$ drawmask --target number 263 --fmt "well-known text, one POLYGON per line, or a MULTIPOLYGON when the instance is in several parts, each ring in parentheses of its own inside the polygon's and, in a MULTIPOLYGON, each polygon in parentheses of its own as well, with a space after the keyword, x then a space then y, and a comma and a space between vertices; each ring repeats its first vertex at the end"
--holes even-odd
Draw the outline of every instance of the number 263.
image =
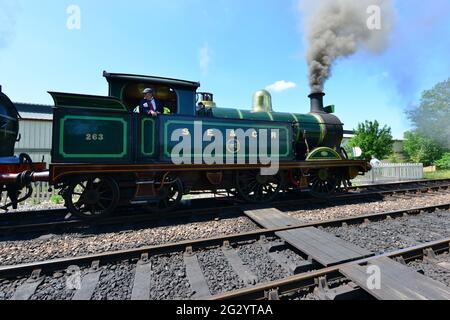
POLYGON ((104 139, 104 135, 102 134, 86 134, 86 141, 103 141, 104 139))

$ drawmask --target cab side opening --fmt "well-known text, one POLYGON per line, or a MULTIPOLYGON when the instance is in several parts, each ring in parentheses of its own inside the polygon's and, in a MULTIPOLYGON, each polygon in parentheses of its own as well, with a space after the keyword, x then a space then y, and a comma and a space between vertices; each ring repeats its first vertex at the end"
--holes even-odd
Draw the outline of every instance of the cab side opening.
POLYGON ((122 96, 122 100, 129 110, 132 111, 137 107, 138 107, 140 102, 143 97, 143 92, 145 88, 149 88, 153 89, 155 99, 159 100, 164 108, 166 114, 178 114, 178 100, 176 91, 172 88, 166 85, 151 84, 141 83, 132 83, 125 86, 123 90, 122 96))

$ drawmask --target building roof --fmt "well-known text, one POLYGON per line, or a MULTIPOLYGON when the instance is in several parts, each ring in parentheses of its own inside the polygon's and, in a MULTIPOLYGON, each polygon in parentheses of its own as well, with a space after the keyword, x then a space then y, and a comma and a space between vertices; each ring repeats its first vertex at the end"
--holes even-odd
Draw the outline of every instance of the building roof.
POLYGON ((49 105, 36 104, 15 102, 14 104, 22 119, 37 120, 53 120, 53 106, 49 105))

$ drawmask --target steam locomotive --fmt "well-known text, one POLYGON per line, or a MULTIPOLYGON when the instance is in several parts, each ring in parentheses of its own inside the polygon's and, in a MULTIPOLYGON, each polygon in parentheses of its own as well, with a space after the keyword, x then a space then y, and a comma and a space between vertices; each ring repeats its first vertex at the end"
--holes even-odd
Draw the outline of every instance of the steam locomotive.
POLYGON ((334 106, 324 107, 323 101, 324 93, 310 94, 311 111, 307 114, 273 112, 270 93, 264 90, 255 93, 252 110, 219 108, 215 104, 213 94, 198 92, 200 83, 167 78, 103 72, 110 88, 108 96, 97 96, 51 92, 54 102, 52 162, 48 171, 43 171, 44 164, 34 164, 24 155, 18 158, 13 157, 14 144, 17 138, 18 116, 12 103, 3 93, 0 97, 1 140, 0 159, 0 187, 7 192, 14 207, 21 200, 17 196, 22 188, 30 188, 32 181, 47 181, 59 190, 69 211, 74 215, 87 219, 94 219, 107 216, 121 206, 145 205, 162 212, 177 208, 184 195, 197 190, 226 190, 248 202, 261 203, 273 201, 283 190, 304 189, 316 196, 326 197, 343 186, 348 186, 351 179, 370 170, 370 165, 365 161, 349 160, 341 146, 343 135, 343 124, 334 114, 334 106), (152 88, 155 96, 165 107, 166 114, 155 117, 134 113, 145 88, 152 88), (269 146, 265 152, 278 159, 279 171, 269 175, 262 173, 268 164, 254 158, 263 151, 253 147, 252 141, 267 141, 269 146), (219 136, 225 142, 211 152, 214 162, 207 161, 201 155, 219 136), (174 153, 185 159, 177 164, 173 157, 174 153), (271 149, 271 139, 277 139, 277 149, 271 149), (244 133, 244 141, 238 141, 237 132, 244 133), (183 141, 187 141, 182 152, 177 151, 183 141), (263 135, 262 130, 268 130, 271 134, 263 135))
POLYGON ((6 192, 10 202, 6 204, 0 204, 0 210, 6 210, 10 207, 17 209, 18 203, 24 201, 30 197, 32 193, 31 182, 35 181, 36 177, 46 169, 46 163, 33 163, 29 155, 20 153, 19 157, 14 156, 14 147, 19 138, 19 120, 20 116, 11 100, 2 92, 2 88, 0 85, 0 194, 6 192))

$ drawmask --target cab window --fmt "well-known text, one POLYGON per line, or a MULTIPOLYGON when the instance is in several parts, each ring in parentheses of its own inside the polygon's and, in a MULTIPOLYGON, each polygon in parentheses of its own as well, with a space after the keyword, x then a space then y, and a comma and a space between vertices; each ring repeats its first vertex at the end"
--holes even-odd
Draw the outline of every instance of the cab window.
POLYGON ((139 105, 140 102, 143 97, 143 92, 145 88, 149 88, 153 89, 155 99, 159 100, 162 105, 164 109, 164 114, 177 114, 178 110, 178 101, 176 91, 172 88, 168 86, 164 85, 153 84, 143 83, 133 83, 126 86, 125 87, 122 94, 122 101, 128 108, 131 111, 135 110, 139 105))

